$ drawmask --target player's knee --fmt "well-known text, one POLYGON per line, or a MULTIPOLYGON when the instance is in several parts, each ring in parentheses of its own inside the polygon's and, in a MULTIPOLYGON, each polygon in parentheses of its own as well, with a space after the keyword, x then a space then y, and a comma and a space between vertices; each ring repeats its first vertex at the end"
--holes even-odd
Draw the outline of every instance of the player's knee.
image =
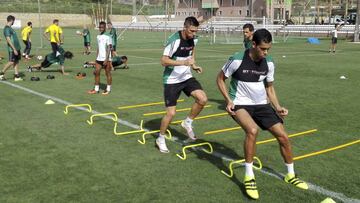
POLYGON ((254 138, 255 139, 258 133, 258 129, 256 127, 252 127, 246 130, 247 137, 248 135, 250 138, 254 138))
POLYGON ((290 141, 286 133, 282 134, 277 137, 277 139, 279 143, 280 144, 284 146, 290 145, 290 141))
POLYGON ((176 112, 176 110, 168 110, 166 115, 170 118, 173 118, 175 116, 176 112))
POLYGON ((205 94, 201 96, 197 99, 197 103, 203 106, 205 106, 208 100, 207 96, 205 94))

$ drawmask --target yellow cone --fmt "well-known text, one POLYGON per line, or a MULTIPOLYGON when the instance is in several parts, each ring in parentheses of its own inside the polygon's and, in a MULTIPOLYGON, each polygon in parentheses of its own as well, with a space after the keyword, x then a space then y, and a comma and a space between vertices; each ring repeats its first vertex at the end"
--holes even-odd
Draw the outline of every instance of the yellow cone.
POLYGON ((51 104, 55 104, 55 102, 50 99, 46 101, 45 104, 50 105, 51 104))
POLYGON ((336 203, 334 200, 329 197, 327 198, 320 203, 336 203))

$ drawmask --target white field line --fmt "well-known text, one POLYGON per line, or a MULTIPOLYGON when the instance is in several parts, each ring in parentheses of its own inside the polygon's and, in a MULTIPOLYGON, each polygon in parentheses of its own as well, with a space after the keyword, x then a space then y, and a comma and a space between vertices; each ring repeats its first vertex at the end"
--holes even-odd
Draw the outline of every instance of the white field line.
MULTIPOLYGON (((315 184, 307 182, 309 186, 309 190, 311 190, 320 194, 334 198, 344 202, 355 203, 360 203, 360 200, 352 198, 350 198, 341 193, 335 192, 324 188, 315 184)), ((66 105, 69 105, 73 103, 48 95, 38 92, 22 86, 5 81, 0 81, 0 83, 2 83, 29 93, 35 95, 42 97, 46 99, 51 99, 59 103, 66 105)), ((285 176, 283 174, 271 172, 261 168, 260 172, 262 173, 276 178, 282 180, 281 176, 285 176)), ((213 152, 212 155, 223 160, 228 161, 233 161, 236 160, 226 155, 216 152, 213 152)), ((118 122, 129 127, 136 129, 140 129, 140 126, 124 120, 118 118, 118 122)), ((177 137, 173 137, 173 141, 174 141, 182 145, 186 144, 186 142, 182 141, 180 141, 177 137)), ((87 109, 82 107, 76 107, 76 109, 84 111, 87 111, 87 109)), ((112 119, 112 117, 110 116, 101 116, 108 119, 112 119)), ((91 112, 94 114, 100 113, 94 110, 91 112)), ((203 148, 192 148, 195 150, 200 150, 203 148)), ((144 130, 149 131, 149 128, 144 130)))

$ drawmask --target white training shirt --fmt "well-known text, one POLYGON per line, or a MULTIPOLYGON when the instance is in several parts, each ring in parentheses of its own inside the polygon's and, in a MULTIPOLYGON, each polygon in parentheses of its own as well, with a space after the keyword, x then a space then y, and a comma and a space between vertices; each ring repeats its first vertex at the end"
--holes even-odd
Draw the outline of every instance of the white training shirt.
POLYGON ((338 33, 337 29, 333 30, 332 29, 332 34, 334 38, 337 38, 337 33, 338 35, 337 31, 338 33))
MULTIPOLYGON (((96 59, 98 61, 105 61, 106 57, 106 50, 110 48, 107 48, 112 45, 112 40, 110 36, 105 33, 103 34, 97 35, 98 51, 98 55, 96 59)), ((107 60, 111 61, 111 52, 110 50, 109 59, 107 60)))

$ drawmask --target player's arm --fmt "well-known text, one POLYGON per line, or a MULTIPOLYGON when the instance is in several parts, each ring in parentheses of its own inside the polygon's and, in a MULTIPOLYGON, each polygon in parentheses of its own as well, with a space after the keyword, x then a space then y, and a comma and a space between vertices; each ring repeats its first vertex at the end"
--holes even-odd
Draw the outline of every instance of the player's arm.
POLYGON ((27 41, 31 41, 30 38, 32 32, 30 31, 27 36, 27 41))
POLYGON ((8 44, 12 49, 15 55, 18 55, 18 53, 15 47, 11 41, 11 38, 8 36, 6 36, 6 40, 8 44))
POLYGON ((288 110, 280 105, 279 101, 276 94, 275 89, 273 85, 273 82, 267 82, 266 85, 266 92, 269 100, 272 105, 278 114, 282 117, 287 116, 288 114, 288 110))
POLYGON ((59 36, 60 44, 63 44, 64 42, 64 37, 62 29, 59 27, 59 36))
POLYGON ((49 34, 50 31, 48 27, 43 34, 44 38, 46 38, 49 42, 50 40, 50 32, 49 34))
POLYGON ((192 57, 194 60, 194 64, 190 67, 198 73, 202 73, 202 67, 196 65, 195 62, 195 49, 194 47, 192 53, 192 57))
POLYGON ((161 58, 161 65, 164 66, 179 66, 183 65, 188 66, 192 66, 194 64, 194 60, 191 58, 192 59, 183 60, 179 61, 171 59, 169 56, 163 55, 161 58))
POLYGON ((69 73, 66 73, 65 70, 65 66, 63 65, 61 65, 61 73, 64 75, 69 75, 69 73))
POLYGON ((232 115, 235 115, 235 112, 233 111, 234 105, 228 93, 228 92, 225 81, 227 78, 224 73, 222 69, 218 74, 216 79, 217 85, 219 90, 223 96, 226 102, 226 111, 232 115))

